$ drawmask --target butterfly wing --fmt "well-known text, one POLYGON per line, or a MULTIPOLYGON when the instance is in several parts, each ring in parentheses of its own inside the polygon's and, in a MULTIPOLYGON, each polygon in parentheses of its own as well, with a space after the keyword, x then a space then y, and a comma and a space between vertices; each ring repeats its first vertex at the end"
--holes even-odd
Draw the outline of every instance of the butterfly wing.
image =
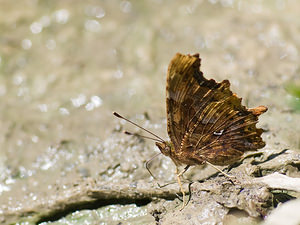
MULTIPOLYGON (((181 142, 188 128, 188 122, 196 112, 189 112, 189 110, 193 110, 194 108, 188 106, 194 105, 196 101, 193 97, 195 96, 197 99, 200 94, 195 95, 195 93, 199 92, 199 85, 196 81, 193 76, 197 70, 195 69, 200 67, 200 60, 197 56, 193 57, 185 56, 177 53, 171 61, 169 65, 167 76, 166 95, 167 117, 167 126, 169 137, 177 150, 180 146, 181 142)), ((202 77, 199 73, 198 77, 202 77)), ((203 90, 202 96, 205 94, 203 90)), ((198 99, 198 103, 199 101, 202 99, 198 99)))
POLYGON ((200 70, 200 59, 198 54, 194 55, 183 55, 178 53, 172 60, 169 66, 167 77, 167 101, 168 133, 173 144, 174 144, 177 161, 187 161, 191 164, 200 164, 207 161, 216 165, 224 165, 232 163, 241 157, 245 151, 257 150, 265 145, 261 137, 263 130, 255 127, 258 120, 258 116, 267 110, 263 105, 253 109, 248 109, 241 104, 241 99, 231 92, 229 88, 230 84, 228 79, 218 83, 214 80, 208 80, 204 78, 203 74, 200 70))

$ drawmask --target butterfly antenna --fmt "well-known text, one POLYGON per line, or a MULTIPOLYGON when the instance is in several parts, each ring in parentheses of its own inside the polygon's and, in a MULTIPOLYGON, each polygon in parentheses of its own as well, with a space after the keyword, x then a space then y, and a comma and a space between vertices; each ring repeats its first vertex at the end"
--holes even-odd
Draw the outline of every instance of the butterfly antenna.
POLYGON ((143 138, 152 140, 160 142, 162 141, 159 139, 154 138, 142 135, 134 133, 128 132, 129 131, 124 131, 124 134, 129 135, 130 135, 143 138))
MULTIPOLYGON (((115 112, 113 112, 113 115, 126 121, 136 126, 150 134, 157 138, 158 139, 154 139, 152 140, 156 140, 163 143, 165 142, 164 140, 155 134, 148 130, 133 122, 126 118, 115 112)), ((129 135, 131 135, 130 131, 129 133, 128 131, 129 135)))

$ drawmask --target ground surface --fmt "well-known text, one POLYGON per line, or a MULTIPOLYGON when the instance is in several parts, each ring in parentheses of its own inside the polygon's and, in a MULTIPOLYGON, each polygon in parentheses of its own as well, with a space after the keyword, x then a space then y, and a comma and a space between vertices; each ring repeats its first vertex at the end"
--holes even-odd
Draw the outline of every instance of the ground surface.
MULTIPOLYGON (((29 221, 33 223, 52 220, 54 224, 82 224, 87 221, 92 223, 115 224, 121 222, 135 224, 179 224, 188 220, 191 224, 207 222, 207 224, 241 222, 259 223, 271 213, 276 205, 299 195, 299 191, 283 185, 286 178, 299 178, 300 116, 290 104, 293 98, 286 89, 289 84, 300 84, 299 61, 300 22, 298 18, 300 4, 297 0, 257 1, 171 1, 92 1, 27 1, 0 1, 0 111, 0 219, 3 224, 24 221, 29 221), (202 70, 206 77, 218 80, 229 79, 233 91, 243 98, 243 103, 249 107, 268 105, 269 111, 261 116, 259 126, 267 130, 263 137, 267 144, 260 155, 249 157, 228 171, 240 180, 239 184, 233 184, 210 168, 192 168, 185 176, 191 180, 191 200, 184 210, 178 211, 181 203, 176 196, 179 187, 175 184, 159 189, 144 167, 144 163, 158 151, 152 142, 125 136, 120 132, 124 129, 132 131, 138 130, 112 117, 111 111, 117 111, 167 139, 165 107, 165 80, 167 64, 176 52, 187 53, 199 52, 202 58, 202 70), (275 172, 287 175, 280 186, 265 180, 256 180, 275 172)), ((170 159, 160 156, 151 164, 151 170, 162 183, 173 182, 175 168, 170 159)))

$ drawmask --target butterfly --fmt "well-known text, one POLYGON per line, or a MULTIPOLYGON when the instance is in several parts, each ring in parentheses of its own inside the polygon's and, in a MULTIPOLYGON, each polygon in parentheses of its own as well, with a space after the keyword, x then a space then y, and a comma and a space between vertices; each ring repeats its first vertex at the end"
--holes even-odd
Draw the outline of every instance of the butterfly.
POLYGON ((267 111, 267 107, 263 106, 259 106, 255 108, 248 109, 241 104, 242 99, 230 91, 230 83, 227 79, 219 83, 212 79, 208 80, 204 77, 200 69, 201 60, 199 54, 191 55, 183 55, 178 52, 171 61, 168 69, 166 91, 167 121, 167 128, 170 141, 160 142, 155 143, 163 154, 170 157, 177 166, 184 164, 189 166, 209 163, 222 166, 231 164, 239 160, 246 151, 254 151, 264 147, 265 143, 261 137, 264 129, 256 128, 258 116, 267 111))
MULTIPOLYGON (((230 83, 227 79, 219 83, 212 79, 206 79, 200 69, 201 60, 199 54, 189 55, 185 55, 177 53, 171 61, 168 68, 166 86, 167 129, 170 141, 166 141, 149 131, 123 117, 116 113, 113 114, 118 117, 126 120, 153 135, 156 138, 149 138, 156 140, 155 144, 163 155, 170 157, 176 166, 177 180, 184 198, 185 193, 183 190, 180 178, 183 174, 190 166, 208 164, 217 169, 224 174, 227 175, 215 166, 220 166, 229 165, 241 159, 241 158, 246 151, 255 151, 265 146, 265 142, 260 138, 264 130, 256 127, 259 115, 267 111, 267 107, 263 106, 259 106, 255 108, 247 108, 241 104, 242 99, 230 91, 230 83), (179 172, 178 167, 182 165, 186 165, 183 171, 179 172)), ((124 132, 130 134, 130 132, 124 132)))

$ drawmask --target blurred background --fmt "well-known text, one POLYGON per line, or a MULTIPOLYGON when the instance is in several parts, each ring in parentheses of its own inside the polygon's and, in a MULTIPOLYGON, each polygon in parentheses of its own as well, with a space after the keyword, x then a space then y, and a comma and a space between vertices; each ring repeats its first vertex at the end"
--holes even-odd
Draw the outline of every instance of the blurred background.
MULTIPOLYGON (((112 116, 112 111, 116 111, 150 129, 167 140, 165 106, 165 80, 168 63, 177 52, 186 53, 200 53, 202 60, 201 69, 207 78, 213 78, 219 81, 229 78, 233 91, 243 98, 243 103, 249 107, 267 105, 270 111, 261 117, 260 126, 270 131, 265 137, 268 147, 300 149, 299 103, 300 72, 299 66, 300 30, 300 2, 296 0, 189 0, 172 1, 152 0, 147 1, 131 0, 91 0, 85 1, 57 0, 21 0, 16 1, 0 0, 0 202, 8 207, 23 207, 19 200, 25 196, 36 196, 36 191, 47 193, 55 184, 72 183, 74 179, 82 177, 97 177, 101 174, 105 174, 106 179, 115 179, 124 175, 106 174, 109 169, 114 170, 108 158, 123 160, 132 166, 134 160, 143 162, 157 151, 151 141, 144 160, 123 157, 126 151, 115 144, 117 138, 112 136, 114 132, 121 130, 124 124, 112 116)), ((130 131, 137 131, 133 127, 125 125, 130 131)), ((129 151, 141 151, 137 148, 129 151)))

